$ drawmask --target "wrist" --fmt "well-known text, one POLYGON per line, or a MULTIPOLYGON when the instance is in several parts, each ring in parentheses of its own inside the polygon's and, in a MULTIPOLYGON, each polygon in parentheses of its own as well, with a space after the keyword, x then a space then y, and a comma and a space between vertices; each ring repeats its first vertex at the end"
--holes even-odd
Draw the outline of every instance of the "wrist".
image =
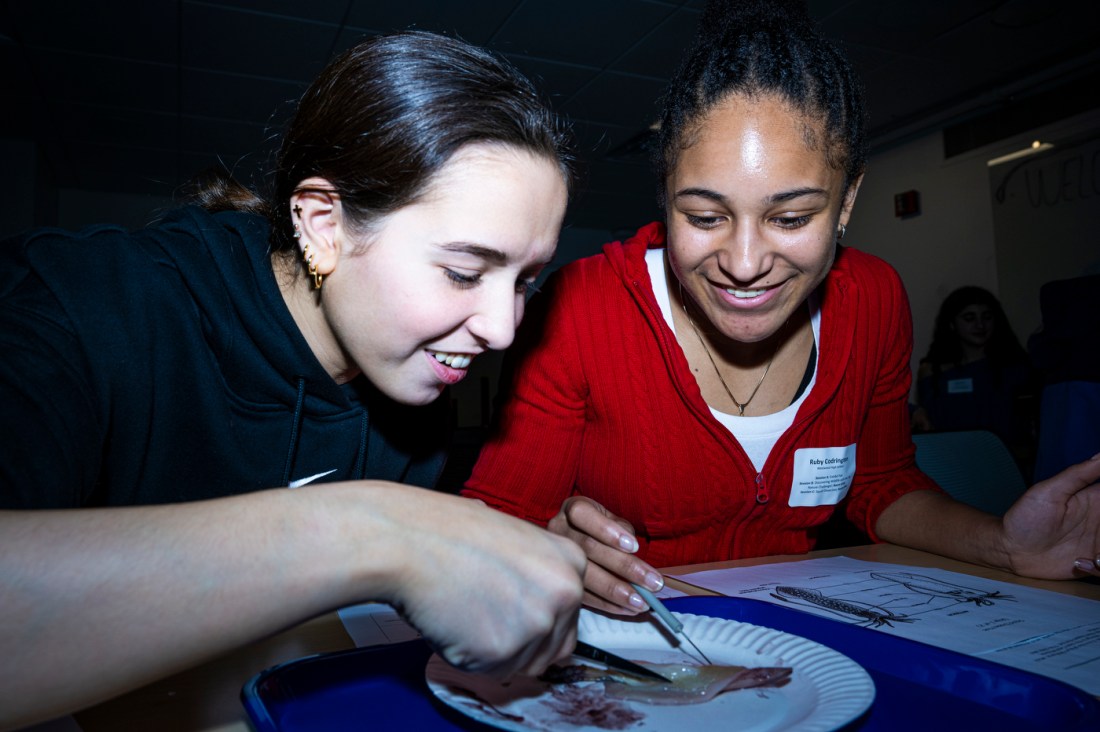
POLYGON ((379 481, 360 481, 319 487, 326 489, 327 494, 320 502, 324 517, 319 528, 324 536, 323 550, 335 572, 344 604, 372 600, 401 606, 405 589, 418 581, 416 574, 423 569, 434 532, 430 530, 441 499, 448 497, 419 488, 379 481))

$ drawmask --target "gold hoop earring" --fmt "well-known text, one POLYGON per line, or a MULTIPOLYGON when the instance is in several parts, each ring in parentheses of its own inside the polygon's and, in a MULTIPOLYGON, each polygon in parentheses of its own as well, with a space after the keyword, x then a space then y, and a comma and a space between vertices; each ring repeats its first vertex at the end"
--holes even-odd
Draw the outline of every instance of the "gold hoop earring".
MULTIPOLYGON (((309 246, 308 242, 303 245, 303 259, 306 265, 308 273, 313 279, 313 290, 321 290, 324 275, 318 272, 317 266, 313 261, 312 255, 309 251, 309 246)), ((296 239, 298 233, 296 230, 296 239)))

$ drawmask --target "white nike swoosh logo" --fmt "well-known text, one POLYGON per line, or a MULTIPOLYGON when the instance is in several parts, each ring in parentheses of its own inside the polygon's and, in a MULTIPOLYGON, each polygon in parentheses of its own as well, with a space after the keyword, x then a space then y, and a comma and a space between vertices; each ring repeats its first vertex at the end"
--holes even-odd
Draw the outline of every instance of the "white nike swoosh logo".
POLYGON ((298 479, 291 481, 288 485, 289 488, 296 488, 305 485, 330 474, 336 472, 336 468, 307 477, 298 479))

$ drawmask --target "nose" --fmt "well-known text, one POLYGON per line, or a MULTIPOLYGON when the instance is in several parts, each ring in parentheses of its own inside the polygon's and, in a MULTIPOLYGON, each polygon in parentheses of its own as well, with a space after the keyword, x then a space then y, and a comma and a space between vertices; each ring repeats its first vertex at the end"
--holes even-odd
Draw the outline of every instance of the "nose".
POLYGON ((757 281, 769 270, 772 258, 764 236, 753 223, 743 221, 734 223, 720 255, 719 264, 736 284, 751 284, 757 281))
POLYGON ((524 295, 512 289, 500 289, 504 291, 489 292, 479 301, 478 306, 467 322, 468 329, 480 343, 490 350, 502 350, 511 345, 518 325, 523 314, 524 302, 524 295))

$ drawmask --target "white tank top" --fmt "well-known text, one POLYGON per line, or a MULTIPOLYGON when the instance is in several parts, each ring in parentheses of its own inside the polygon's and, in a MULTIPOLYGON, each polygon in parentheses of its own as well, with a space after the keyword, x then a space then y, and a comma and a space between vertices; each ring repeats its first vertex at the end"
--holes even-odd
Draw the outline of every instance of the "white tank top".
MULTIPOLYGON (((759 474, 767 458, 778 439, 792 424, 799 408, 813 388, 818 370, 819 349, 815 349, 815 362, 813 375, 810 382, 795 402, 779 412, 770 415, 741 417, 728 414, 711 408, 711 412, 718 421, 729 430, 745 450, 759 474)), ((664 249, 649 249, 646 254, 646 261, 655 296, 664 318, 675 333, 667 284, 664 249)), ((819 301, 816 291, 808 298, 813 336, 816 344, 820 339, 820 310, 819 301)))

